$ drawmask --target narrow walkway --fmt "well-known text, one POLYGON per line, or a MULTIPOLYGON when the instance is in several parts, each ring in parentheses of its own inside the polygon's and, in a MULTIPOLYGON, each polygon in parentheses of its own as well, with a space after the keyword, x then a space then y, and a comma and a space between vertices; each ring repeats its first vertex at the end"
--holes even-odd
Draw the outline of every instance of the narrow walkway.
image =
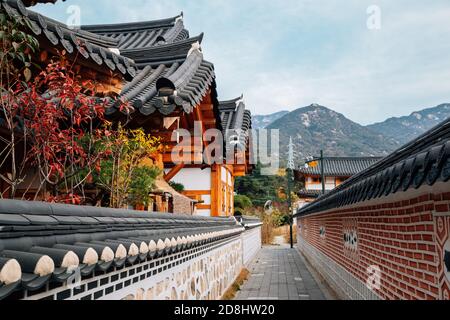
POLYGON ((250 275, 248 279, 237 294, 236 300, 325 300, 330 297, 325 288, 317 282, 304 263, 297 250, 284 245, 285 246, 276 246, 264 247, 249 267, 250 275))

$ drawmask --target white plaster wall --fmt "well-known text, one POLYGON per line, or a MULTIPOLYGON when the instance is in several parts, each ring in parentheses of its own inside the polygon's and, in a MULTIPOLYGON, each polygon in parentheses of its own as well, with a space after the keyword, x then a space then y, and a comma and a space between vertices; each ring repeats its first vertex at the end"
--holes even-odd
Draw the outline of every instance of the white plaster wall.
POLYGON ((205 205, 210 205, 211 203, 211 196, 209 195, 202 195, 202 200, 203 200, 205 205))
POLYGON ((180 171, 175 177, 172 181, 183 184, 186 190, 193 190, 191 191, 200 190, 211 190, 211 169, 209 168, 202 170, 198 168, 185 168, 180 171))
MULTIPOLYGON (((307 188, 309 190, 322 190, 322 184, 309 184, 307 188)), ((326 184, 325 186, 326 190, 332 190, 337 186, 334 183, 332 184, 326 184)))
POLYGON ((261 231, 261 226, 256 228, 250 229, 246 231, 242 234, 243 250, 243 264, 248 266, 258 253, 262 246, 261 231))

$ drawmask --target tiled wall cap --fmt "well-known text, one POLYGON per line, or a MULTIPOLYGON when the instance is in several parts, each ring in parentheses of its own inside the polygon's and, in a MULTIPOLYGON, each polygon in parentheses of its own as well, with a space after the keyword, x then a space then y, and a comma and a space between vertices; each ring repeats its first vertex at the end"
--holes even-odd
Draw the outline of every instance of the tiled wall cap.
POLYGON ((92 265, 94 265, 98 263, 99 257, 97 253, 94 249, 90 248, 88 248, 83 258, 83 264, 92 265))
POLYGON ((140 253, 140 249, 138 248, 136 244, 132 243, 130 246, 130 247, 128 251, 128 255, 131 256, 136 256, 140 253))
POLYGON ((158 251, 163 250, 166 248, 165 242, 163 240, 159 239, 157 243, 157 249, 158 251))
POLYGON ((147 254, 150 250, 149 251, 149 247, 145 242, 141 242, 139 248, 139 253, 143 254, 147 254))
POLYGON ((105 247, 102 251, 102 253, 100 259, 101 261, 106 262, 110 262, 114 260, 114 253, 112 249, 108 247, 105 247))
POLYGON ((77 255, 72 251, 68 251, 66 255, 65 255, 61 264, 61 267, 64 268, 68 268, 75 267, 79 266, 79 259, 77 255))
POLYGON ((21 267, 17 260, 13 259, 10 259, 0 258, 0 284, 8 285, 17 282, 21 279, 22 276, 21 267))
POLYGON ((121 244, 117 247, 117 249, 115 253, 115 258, 119 259, 123 259, 127 257, 127 251, 125 247, 121 244))
POLYGON ((55 268, 54 262, 49 256, 45 255, 43 255, 37 262, 33 273, 42 277, 45 276, 52 274, 55 268))
POLYGON ((154 252, 158 250, 158 248, 157 243, 153 240, 152 239, 149 243, 148 247, 150 252, 154 252))

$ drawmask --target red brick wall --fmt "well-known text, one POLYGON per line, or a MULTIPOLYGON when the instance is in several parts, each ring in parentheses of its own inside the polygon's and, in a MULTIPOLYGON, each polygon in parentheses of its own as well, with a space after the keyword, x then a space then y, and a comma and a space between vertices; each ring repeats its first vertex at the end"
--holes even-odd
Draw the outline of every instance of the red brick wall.
POLYGON ((444 265, 444 247, 450 251, 450 192, 442 194, 427 194, 420 197, 398 202, 380 204, 369 206, 361 206, 326 212, 298 219, 298 234, 303 240, 335 262, 365 284, 368 277, 368 267, 375 265, 381 269, 381 289, 373 289, 381 299, 448 299, 450 295, 450 277, 444 265))

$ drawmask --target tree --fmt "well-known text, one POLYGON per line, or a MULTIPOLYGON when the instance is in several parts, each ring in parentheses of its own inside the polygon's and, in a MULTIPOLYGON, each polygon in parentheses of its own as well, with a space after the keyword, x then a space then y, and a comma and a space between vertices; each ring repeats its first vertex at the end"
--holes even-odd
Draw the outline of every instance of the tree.
MULTIPOLYGON (((129 130, 120 125, 114 129, 112 125, 105 120, 104 113, 106 105, 112 102, 110 98, 98 98, 94 81, 83 79, 72 70, 73 60, 70 64, 65 58, 64 52, 41 71, 38 66, 34 66, 37 76, 32 80, 32 71, 31 54, 38 49, 38 43, 36 39, 21 30, 27 29, 26 21, 19 18, 12 18, 0 11, 1 70, 0 79, 1 113, 0 124, 9 134, 0 136, 0 177, 9 187, 0 196, 15 197, 18 186, 26 188, 25 194, 38 179, 38 187, 33 200, 42 199, 48 201, 78 204, 87 202, 86 189, 100 188, 109 193, 109 206, 120 207, 130 203, 147 203, 150 191, 154 188, 154 181, 161 171, 152 165, 142 164, 160 148, 159 140, 145 134, 142 129, 136 130, 129 130), (28 187, 23 185, 30 167, 37 168, 38 174, 33 176, 28 187)), ((120 110, 130 111, 130 106, 118 100, 120 110)))
POLYGON ((239 214, 243 215, 246 214, 247 210, 253 206, 252 202, 250 198, 244 195, 235 195, 234 200, 234 202, 235 214, 239 214))
POLYGON ((22 94, 17 97, 22 112, 21 116, 28 131, 29 141, 31 148, 28 153, 28 161, 39 169, 40 185, 36 195, 43 189, 45 194, 49 193, 48 201, 59 201, 77 204, 84 200, 84 185, 90 180, 94 171, 99 169, 101 161, 111 153, 107 145, 102 148, 98 148, 107 132, 105 125, 104 112, 107 100, 95 98, 95 85, 90 81, 83 81, 69 69, 69 65, 63 57, 60 61, 51 63, 24 89, 22 94))
POLYGON ((185 186, 183 184, 172 181, 170 181, 169 184, 173 189, 179 193, 183 193, 181 192, 185 191, 185 186))
MULTIPOLYGON (((267 176, 261 175, 261 166, 258 164, 252 174, 244 177, 236 178, 235 189, 238 194, 247 196, 256 207, 263 207, 267 200, 272 200, 275 205, 281 205, 280 209, 283 211, 287 211, 287 199, 285 189, 287 186, 287 180, 284 168, 279 170, 279 174, 272 176, 267 176)), ((296 182, 293 188, 294 194, 302 188, 302 183, 296 182)))
POLYGON ((0 192, 0 199, 9 194, 10 197, 15 197, 17 188, 25 179, 25 165, 24 156, 20 157, 19 154, 23 155, 27 153, 27 133, 26 129, 20 121, 20 109, 14 96, 18 93, 17 88, 23 86, 24 82, 29 81, 31 77, 31 53, 37 51, 39 44, 35 38, 20 30, 26 26, 26 22, 20 17, 12 18, 3 11, 0 11, 0 108, 1 114, 0 125, 4 128, 6 132, 5 136, 0 136, 0 145, 2 148, 0 152, 0 178, 8 187, 2 192, 0 192))
POLYGON ((143 166, 135 169, 132 174, 131 179, 129 194, 129 203, 134 206, 143 205, 148 208, 151 199, 150 194, 154 187, 154 182, 161 172, 157 167, 143 166))
POLYGON ((120 123, 116 130, 108 130, 102 142, 99 146, 102 151, 108 152, 108 157, 100 161, 100 165, 93 179, 96 185, 109 194, 109 206, 115 208, 121 208, 128 204, 138 200, 146 201, 146 197, 142 194, 149 190, 153 182, 160 173, 153 165, 148 165, 142 164, 160 150, 161 146, 160 140, 145 133, 142 129, 132 130, 127 130, 120 123), (137 182, 138 174, 148 174, 148 177, 140 177, 137 182))

